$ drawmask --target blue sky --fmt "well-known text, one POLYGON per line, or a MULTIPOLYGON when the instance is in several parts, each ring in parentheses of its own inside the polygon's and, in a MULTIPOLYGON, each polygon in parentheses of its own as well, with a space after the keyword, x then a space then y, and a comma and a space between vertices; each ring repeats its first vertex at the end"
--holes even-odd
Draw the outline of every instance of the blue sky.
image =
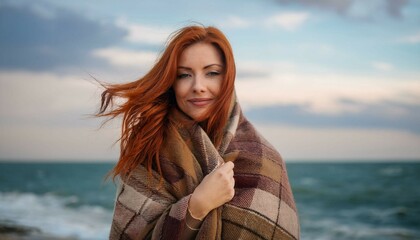
POLYGON ((90 75, 107 82, 121 82, 134 80, 144 74, 162 50, 170 33, 181 27, 196 22, 221 28, 230 40, 234 50, 237 66, 236 90, 245 113, 265 136, 275 145, 286 160, 420 159, 420 1, 404 1, 380 0, 364 1, 360 0, 320 1, 299 0, 243 1, 123 1, 42 1, 2 0, 0 4, 0 132, 0 159, 65 160, 115 160, 118 155, 118 144, 112 146, 119 136, 119 122, 115 121, 97 132, 101 120, 87 117, 98 108, 100 91, 91 81, 90 75))

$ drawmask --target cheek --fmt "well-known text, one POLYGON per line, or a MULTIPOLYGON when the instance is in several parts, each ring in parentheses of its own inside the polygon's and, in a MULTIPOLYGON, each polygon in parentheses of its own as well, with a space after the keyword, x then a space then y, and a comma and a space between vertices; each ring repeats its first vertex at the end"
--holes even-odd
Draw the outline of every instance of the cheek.
POLYGON ((211 85, 210 84, 209 88, 214 95, 218 95, 221 89, 222 81, 222 79, 218 79, 217 81, 213 81, 211 85))
POLYGON ((178 81, 180 82, 176 82, 173 86, 174 91, 175 95, 177 101, 179 101, 184 97, 185 97, 188 92, 188 85, 183 81, 178 81))

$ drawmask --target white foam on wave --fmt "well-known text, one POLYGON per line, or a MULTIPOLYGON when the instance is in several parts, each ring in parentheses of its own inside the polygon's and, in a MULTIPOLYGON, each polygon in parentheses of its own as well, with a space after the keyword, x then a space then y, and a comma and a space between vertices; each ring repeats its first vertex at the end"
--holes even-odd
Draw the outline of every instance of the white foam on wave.
POLYGON ((347 239, 399 239, 412 239, 416 238, 420 236, 418 231, 412 229, 408 229, 401 227, 395 227, 376 225, 367 224, 354 222, 350 224, 338 221, 335 219, 321 219, 305 221, 306 225, 311 226, 311 229, 316 229, 316 231, 303 231, 301 236, 303 240, 310 239, 322 240, 347 239))
POLYGON ((78 200, 76 196, 66 197, 62 197, 51 194, 37 195, 32 193, 0 192, 0 220, 11 221, 21 225, 38 228, 44 233, 62 237, 69 237, 84 240, 107 239, 109 232, 112 219, 112 212, 100 206, 83 206, 75 208, 68 207, 68 204, 76 203, 78 200))
MULTIPOLYGON (((329 216, 323 216, 320 209, 308 208, 303 211, 305 213, 301 219, 301 224, 305 226, 301 233, 302 240, 310 239, 319 240, 328 240, 341 239, 345 240, 366 239, 417 239, 420 235, 420 231, 416 229, 408 228, 401 226, 391 226, 384 224, 360 222, 355 220, 355 217, 361 214, 368 209, 339 210, 338 216, 333 217, 329 216)), ((383 214, 378 210, 370 209, 369 214, 377 215, 377 217, 387 217, 402 209, 399 208, 394 208, 390 209, 382 210, 383 214)))
POLYGON ((317 179, 309 177, 306 177, 302 178, 300 182, 302 185, 309 186, 313 186, 319 184, 319 181, 317 179))
POLYGON ((403 169, 400 167, 386 167, 384 168, 383 168, 379 170, 381 175, 393 177, 394 176, 398 176, 402 174, 403 173, 403 169))
POLYGON ((406 207, 402 206, 395 206, 395 207, 383 209, 379 208, 357 207, 359 208, 349 209, 345 209, 340 211, 340 215, 344 217, 349 217, 353 218, 360 217, 369 217, 376 221, 377 222, 385 221, 388 219, 393 218, 397 215, 404 214, 408 213, 408 209, 406 207))

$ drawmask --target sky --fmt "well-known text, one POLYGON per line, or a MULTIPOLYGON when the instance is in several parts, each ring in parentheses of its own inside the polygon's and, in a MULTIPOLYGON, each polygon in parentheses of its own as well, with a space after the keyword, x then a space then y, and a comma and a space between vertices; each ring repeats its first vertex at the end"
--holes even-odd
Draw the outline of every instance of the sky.
POLYGON ((106 82, 118 83, 136 80, 148 71, 164 48, 166 41, 172 32, 187 25, 198 24, 217 26, 226 34, 233 48, 237 67, 236 90, 240 104, 247 117, 256 127, 278 150, 286 161, 337 161, 420 160, 420 1, 408 0, 319 0, 280 0, 148 1, 75 0, 71 1, 43 0, 0 0, 0 161, 117 161, 119 152, 120 119, 113 121, 100 128, 103 119, 91 117, 99 108, 101 88, 94 84, 93 78, 106 82))

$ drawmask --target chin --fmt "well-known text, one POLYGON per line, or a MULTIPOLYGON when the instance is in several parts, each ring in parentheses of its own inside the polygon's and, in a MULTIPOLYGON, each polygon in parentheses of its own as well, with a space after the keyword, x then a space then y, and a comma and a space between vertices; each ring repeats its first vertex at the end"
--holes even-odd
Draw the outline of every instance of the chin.
POLYGON ((202 114, 200 115, 189 116, 195 121, 200 122, 201 122, 205 120, 204 117, 204 115, 202 114))

